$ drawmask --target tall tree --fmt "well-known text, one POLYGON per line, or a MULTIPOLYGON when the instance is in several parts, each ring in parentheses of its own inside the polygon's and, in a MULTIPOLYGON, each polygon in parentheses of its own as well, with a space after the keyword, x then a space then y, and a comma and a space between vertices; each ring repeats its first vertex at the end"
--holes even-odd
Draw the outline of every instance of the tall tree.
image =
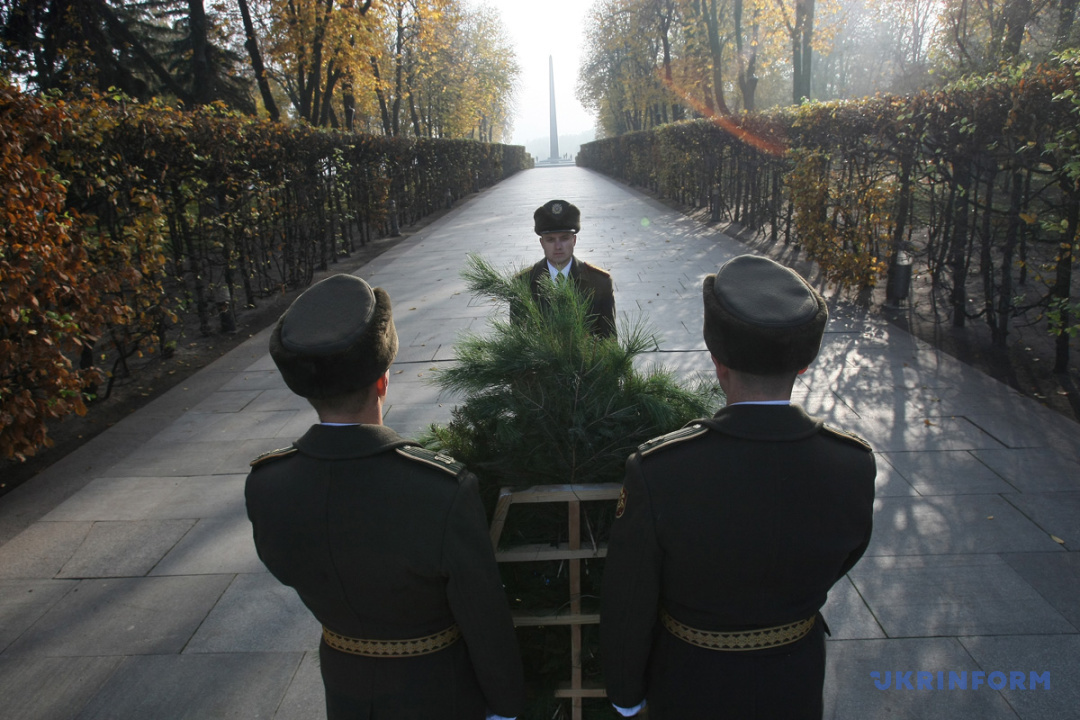
POLYGON ((1063 49, 1069 42, 1059 43, 1063 30, 1067 34, 1076 13, 1076 0, 1004 0, 1000 2, 988 2, 980 0, 944 0, 941 15, 941 27, 935 38, 935 55, 937 68, 947 79, 964 74, 990 72, 1004 62, 1018 62, 1029 58, 1040 59, 1053 50, 1063 49))
POLYGON ((734 0, 733 5, 734 34, 736 42, 736 48, 738 67, 738 82, 745 110, 752 112, 756 109, 756 90, 758 82, 757 71, 757 55, 760 42, 759 33, 758 8, 752 8, 749 29, 744 25, 744 0, 734 0))
POLYGON ((669 121, 675 116, 678 97, 664 83, 668 68, 672 68, 674 83, 688 93, 679 78, 675 78, 676 52, 671 49, 670 64, 665 68, 664 37, 672 31, 670 25, 665 25, 664 6, 651 0, 601 0, 592 9, 586 23, 585 58, 579 72, 577 92, 584 105, 596 112, 603 131, 610 135, 652 127, 669 121))
POLYGON ((267 73, 259 47, 258 39, 247 0, 237 0, 242 19, 245 39, 245 48, 248 52, 256 82, 264 105, 272 121, 278 121, 280 117, 276 101, 271 90, 267 73))
POLYGON ((277 76, 289 97, 297 117, 314 125, 337 125, 338 120, 334 111, 334 99, 339 83, 348 78, 360 62, 358 58, 366 54, 370 32, 367 22, 373 0, 268 0, 272 21, 267 52, 275 58, 278 70, 277 76))
POLYGON ((111 0, 11 0, 2 7, 2 34, 5 41, 4 67, 36 89, 70 91, 88 87, 104 90, 115 87, 134 97, 145 98, 157 95, 173 95, 187 104, 197 104, 220 100, 242 109, 251 109, 246 80, 236 70, 236 57, 215 32, 217 16, 206 11, 202 0, 141 0, 135 3, 111 0))

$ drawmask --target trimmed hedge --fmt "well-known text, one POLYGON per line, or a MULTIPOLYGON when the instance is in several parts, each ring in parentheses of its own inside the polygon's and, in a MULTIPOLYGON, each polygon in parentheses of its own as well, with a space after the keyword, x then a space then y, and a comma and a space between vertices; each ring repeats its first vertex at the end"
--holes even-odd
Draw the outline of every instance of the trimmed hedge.
POLYGON ((0 455, 20 459, 47 443, 45 420, 85 410, 85 398, 107 376, 123 375, 130 357, 171 348, 170 334, 182 314, 195 313, 203 333, 209 334, 214 316, 226 319, 236 305, 254 306, 262 297, 305 286, 349 252, 532 164, 522 147, 453 140, 391 138, 342 133, 252 119, 212 106, 188 113, 160 103, 139 104, 122 97, 93 96, 68 102, 31 98, 0 80, 0 135, 5 147, 0 183, 7 205, 0 270, 3 311, 0 328, 0 455), (114 364, 105 374, 92 368, 104 356, 114 364))
POLYGON ((1013 68, 985 77, 965 79, 939 91, 906 96, 878 96, 856 101, 817 103, 717 121, 695 120, 599 141, 583 146, 577 162, 686 205, 709 208, 713 217, 756 229, 772 242, 797 243, 816 262, 831 285, 864 292, 895 272, 901 254, 914 258, 915 272, 928 277, 936 293, 951 307, 954 326, 978 317, 989 325, 994 343, 1004 347, 1010 326, 1021 317, 1025 322, 1047 321, 1058 342, 1057 372, 1067 368, 1069 339, 1080 331, 1072 268, 1078 248, 1080 196, 1080 55, 1074 53, 1039 66, 1013 68), (980 304, 968 301, 976 288, 980 304))

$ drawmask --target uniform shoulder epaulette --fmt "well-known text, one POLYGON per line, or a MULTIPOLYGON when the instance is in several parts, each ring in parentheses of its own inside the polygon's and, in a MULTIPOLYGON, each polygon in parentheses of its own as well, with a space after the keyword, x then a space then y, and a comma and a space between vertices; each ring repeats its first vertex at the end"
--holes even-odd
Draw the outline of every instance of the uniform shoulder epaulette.
POLYGON ((250 466, 253 468, 271 460, 287 457, 299 451, 294 445, 289 447, 272 450, 260 455, 250 462, 250 466))
POLYGON ((428 450, 417 446, 407 445, 396 448, 396 452, 409 459, 426 464, 455 476, 459 474, 465 469, 465 465, 448 455, 428 450))
POLYGON ((695 422, 675 431, 652 439, 638 446, 638 451, 641 456, 645 456, 658 450, 676 445, 677 444, 691 439, 707 432, 708 428, 704 424, 695 422))
POLYGON ((610 272, 604 269, 586 262, 582 261, 589 271, 606 278, 610 278, 610 272))
POLYGON ((873 450, 869 443, 853 433, 845 431, 823 424, 822 427, 822 432, 853 445, 855 445, 871 453, 873 450))

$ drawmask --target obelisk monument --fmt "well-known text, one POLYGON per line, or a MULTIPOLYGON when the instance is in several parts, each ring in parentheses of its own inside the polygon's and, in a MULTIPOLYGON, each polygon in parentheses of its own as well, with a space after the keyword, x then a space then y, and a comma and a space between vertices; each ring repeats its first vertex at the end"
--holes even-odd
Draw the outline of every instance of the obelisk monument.
POLYGON ((553 62, 553 57, 549 55, 549 78, 550 100, 550 154, 549 161, 560 161, 558 141, 558 136, 556 115, 553 62))

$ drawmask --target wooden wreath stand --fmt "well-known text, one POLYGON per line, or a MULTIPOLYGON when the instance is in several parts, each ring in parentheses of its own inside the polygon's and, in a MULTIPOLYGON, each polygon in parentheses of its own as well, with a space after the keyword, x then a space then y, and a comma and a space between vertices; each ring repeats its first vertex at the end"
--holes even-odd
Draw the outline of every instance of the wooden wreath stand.
POLYGON ((569 613, 557 615, 514 614, 514 626, 568 625, 571 633, 571 677, 568 683, 562 683, 555 693, 556 698, 572 698, 572 720, 582 720, 582 697, 606 697, 603 686, 584 686, 582 676, 582 625, 599 623, 599 613, 581 613, 581 559, 604 558, 607 552, 606 544, 591 544, 583 549, 581 545, 581 502, 617 500, 622 486, 617 483, 591 484, 542 485, 518 490, 503 487, 497 501, 490 532, 497 562, 529 562, 559 560, 568 562, 570 591, 569 613), (500 550, 499 543, 510 508, 512 504, 551 503, 567 503, 569 529, 567 542, 555 545, 547 543, 521 545, 500 550))

